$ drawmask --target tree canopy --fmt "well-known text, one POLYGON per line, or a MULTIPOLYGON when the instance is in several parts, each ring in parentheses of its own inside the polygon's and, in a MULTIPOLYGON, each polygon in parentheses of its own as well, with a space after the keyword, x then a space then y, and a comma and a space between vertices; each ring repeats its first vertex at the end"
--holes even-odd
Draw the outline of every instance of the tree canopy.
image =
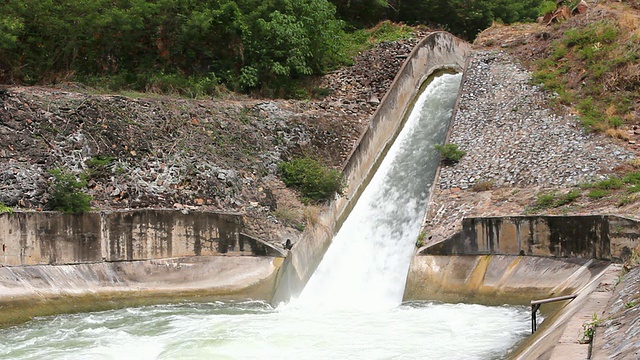
POLYGON ((213 94, 222 86, 235 91, 266 89, 274 95, 298 79, 320 73, 346 62, 345 50, 350 40, 346 32, 372 25, 383 19, 419 24, 440 25, 457 35, 470 39, 495 20, 510 22, 535 19, 541 0, 197 0, 6 0, 0 8, 0 83, 47 84, 63 81, 77 81, 118 90, 122 88, 167 92, 188 90, 194 94, 213 94))

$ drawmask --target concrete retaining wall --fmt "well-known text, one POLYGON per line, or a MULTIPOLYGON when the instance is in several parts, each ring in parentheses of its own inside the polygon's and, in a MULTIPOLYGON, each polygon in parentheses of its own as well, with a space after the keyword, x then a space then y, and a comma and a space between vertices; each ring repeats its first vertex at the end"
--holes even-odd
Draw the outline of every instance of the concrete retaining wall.
POLYGON ((319 217, 317 224, 308 227, 302 239, 296 243, 285 263, 283 272, 275 297, 276 301, 283 301, 300 292, 316 268, 335 234, 355 203, 388 149, 399 132, 423 83, 438 70, 445 69, 464 70, 466 58, 470 52, 470 45, 446 32, 437 32, 429 35, 416 46, 405 62, 371 120, 368 128, 359 141, 343 169, 348 187, 345 191, 345 196, 332 201, 328 210, 319 217))
POLYGON ((507 303, 528 305, 531 300, 575 293, 587 284, 610 263, 605 261, 582 259, 563 259, 540 257, 500 255, 454 256, 440 256, 422 255, 414 257, 409 272, 404 296, 404 300, 435 300, 447 302, 459 302, 478 303, 490 305, 499 305, 507 303))
POLYGON ((91 213, 75 215, 51 212, 19 212, 0 215, 0 325, 28 320, 32 316, 75 311, 92 311, 105 308, 189 299, 255 299, 271 301, 278 271, 282 265, 284 255, 270 245, 242 233, 242 219, 239 215, 202 212, 185 213, 169 210, 137 210, 129 211, 91 213))
POLYGON ((422 254, 440 255, 468 255, 489 254, 550 256, 568 258, 601 259, 620 261, 628 259, 632 250, 637 246, 640 235, 640 222, 618 216, 602 215, 592 216, 532 216, 512 217, 464 218, 462 231, 447 240, 428 247, 421 251, 422 254))
POLYGON ((117 212, 98 212, 82 214, 67 214, 52 212, 17 212, 13 214, 0 214, 0 265, 9 266, 47 264, 75 264, 108 261, 125 261, 155 259, 174 257, 216 255, 284 256, 267 244, 242 234, 242 219, 239 215, 202 212, 185 213, 169 210, 136 210, 117 212))

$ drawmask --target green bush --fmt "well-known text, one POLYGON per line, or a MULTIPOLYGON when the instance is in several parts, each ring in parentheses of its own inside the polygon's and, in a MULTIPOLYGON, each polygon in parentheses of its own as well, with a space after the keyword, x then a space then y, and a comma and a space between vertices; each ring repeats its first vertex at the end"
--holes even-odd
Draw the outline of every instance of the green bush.
POLYGON ((6 205, 1 202, 0 203, 0 214, 5 213, 12 214, 13 212, 13 208, 6 205))
POLYGON ((82 176, 79 181, 75 175, 60 169, 54 169, 49 172, 54 177, 50 189, 50 194, 51 198, 49 202, 49 206, 51 210, 60 211, 67 213, 84 213, 90 211, 90 202, 93 198, 81 190, 86 187, 86 181, 82 176))
POLYGON ((311 158, 306 157, 284 162, 279 165, 280 174, 283 181, 287 186, 298 190, 301 194, 304 202, 315 202, 329 199, 335 193, 342 194, 343 187, 342 174, 339 170, 331 169, 311 158))
POLYGON ((540 208, 545 208, 550 207, 554 204, 555 198, 555 194, 553 193, 549 193, 547 194, 539 194, 536 201, 536 205, 540 208))
POLYGON ((108 175, 112 169, 112 164, 115 159, 113 156, 98 155, 98 156, 92 158, 84 161, 88 168, 87 173, 87 178, 95 178, 108 175))
POLYGON ((462 150, 460 150, 456 144, 449 143, 444 145, 435 145, 435 149, 439 151, 442 157, 443 161, 452 163, 457 162, 467 153, 462 150))

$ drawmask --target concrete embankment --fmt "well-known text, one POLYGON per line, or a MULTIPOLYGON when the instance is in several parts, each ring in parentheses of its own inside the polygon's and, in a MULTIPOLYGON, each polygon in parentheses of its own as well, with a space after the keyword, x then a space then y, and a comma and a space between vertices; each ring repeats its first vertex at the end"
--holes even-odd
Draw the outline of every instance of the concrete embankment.
POLYGON ((242 233, 242 219, 239 215, 214 213, 184 213, 177 211, 143 210, 132 211, 93 213, 77 215, 42 212, 20 212, 0 215, 0 324, 25 320, 34 315, 74 311, 87 311, 107 307, 127 306, 188 298, 195 299, 250 299, 271 300, 277 273, 285 255, 264 242, 249 237, 242 233))
POLYGON ((438 71, 447 69, 458 71, 464 71, 466 58, 470 51, 470 45, 445 32, 437 32, 429 35, 416 46, 405 62, 371 120, 367 131, 363 134, 343 170, 348 187, 344 192, 344 196, 332 201, 328 210, 319 216, 316 223, 306 229, 302 239, 296 243, 285 263, 282 274, 275 297, 275 301, 283 301, 300 292, 321 260, 333 237, 352 208, 402 127, 413 102, 427 79, 438 71))

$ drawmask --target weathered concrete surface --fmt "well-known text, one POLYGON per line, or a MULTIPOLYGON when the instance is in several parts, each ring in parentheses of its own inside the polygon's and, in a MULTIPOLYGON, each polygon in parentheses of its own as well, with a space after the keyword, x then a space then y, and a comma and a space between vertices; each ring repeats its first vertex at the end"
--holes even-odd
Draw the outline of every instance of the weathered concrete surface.
POLYGON ((96 212, 81 214, 65 214, 54 212, 17 212, 13 214, 0 214, 0 265, 10 266, 46 264, 74 264, 108 261, 159 259, 173 257, 216 255, 283 256, 278 250, 269 245, 241 233, 243 226, 240 215, 208 212, 198 212, 184 213, 172 210, 134 210, 136 211, 96 212))
POLYGON ((271 301, 278 271, 285 255, 271 246, 242 233, 242 219, 239 215, 202 212, 183 213, 178 211, 152 210, 128 211, 92 213, 76 215, 51 212, 17 212, 13 214, 0 214, 0 319, 0 323, 13 323, 28 320, 31 316, 72 311, 89 311, 105 307, 105 300, 119 299, 111 305, 124 304, 131 306, 159 299, 171 300, 206 296, 218 299, 256 299, 271 301))
POLYGON ((531 300, 569 294, 576 292, 588 283, 609 264, 604 261, 581 259, 560 259, 541 257, 501 255, 455 256, 442 256, 420 255, 414 258, 410 267, 404 295, 404 300, 435 300, 447 302, 466 302, 499 305, 506 303, 517 304, 529 304, 531 300))
POLYGON ((601 259, 621 261, 627 260, 638 243, 640 236, 640 221, 609 215, 595 215, 591 216, 522 216, 475 218, 464 218, 462 230, 450 238, 437 244, 428 246, 421 250, 422 254, 471 255, 482 254, 529 255, 550 256, 568 258, 601 259))
POLYGON ((119 298, 126 299, 128 306, 144 301, 149 298, 212 297, 216 299, 231 299, 236 300, 253 299, 271 301, 277 271, 281 266, 283 259, 265 256, 260 257, 248 256, 202 256, 194 257, 140 261, 104 262, 89 264, 18 266, 14 267, 0 267, 0 324, 28 320, 29 317, 51 312, 65 312, 75 310, 76 298, 80 299, 89 296, 91 301, 82 310, 89 311, 101 306, 100 302, 119 298), (55 309, 51 311, 51 303, 56 304, 55 309))
POLYGON ((335 234, 355 203, 401 128, 415 98, 424 82, 437 71, 444 69, 464 70, 466 58, 470 52, 470 45, 446 32, 437 32, 429 35, 416 46, 405 62, 372 118, 366 131, 360 139, 344 168, 345 180, 348 185, 344 196, 332 201, 327 211, 320 215, 315 225, 308 226, 302 239, 296 243, 286 261, 275 298, 276 301, 285 300, 300 292, 316 268, 335 234))
POLYGON ((590 344, 581 343, 584 333, 583 324, 591 322, 594 314, 599 317, 605 310, 608 300, 611 296, 615 282, 620 270, 620 265, 612 264, 594 278, 579 291, 577 298, 569 302, 565 302, 559 310, 552 316, 544 320, 536 333, 520 346, 513 358, 519 360, 537 359, 544 360, 580 360, 589 358, 590 350, 590 344))

